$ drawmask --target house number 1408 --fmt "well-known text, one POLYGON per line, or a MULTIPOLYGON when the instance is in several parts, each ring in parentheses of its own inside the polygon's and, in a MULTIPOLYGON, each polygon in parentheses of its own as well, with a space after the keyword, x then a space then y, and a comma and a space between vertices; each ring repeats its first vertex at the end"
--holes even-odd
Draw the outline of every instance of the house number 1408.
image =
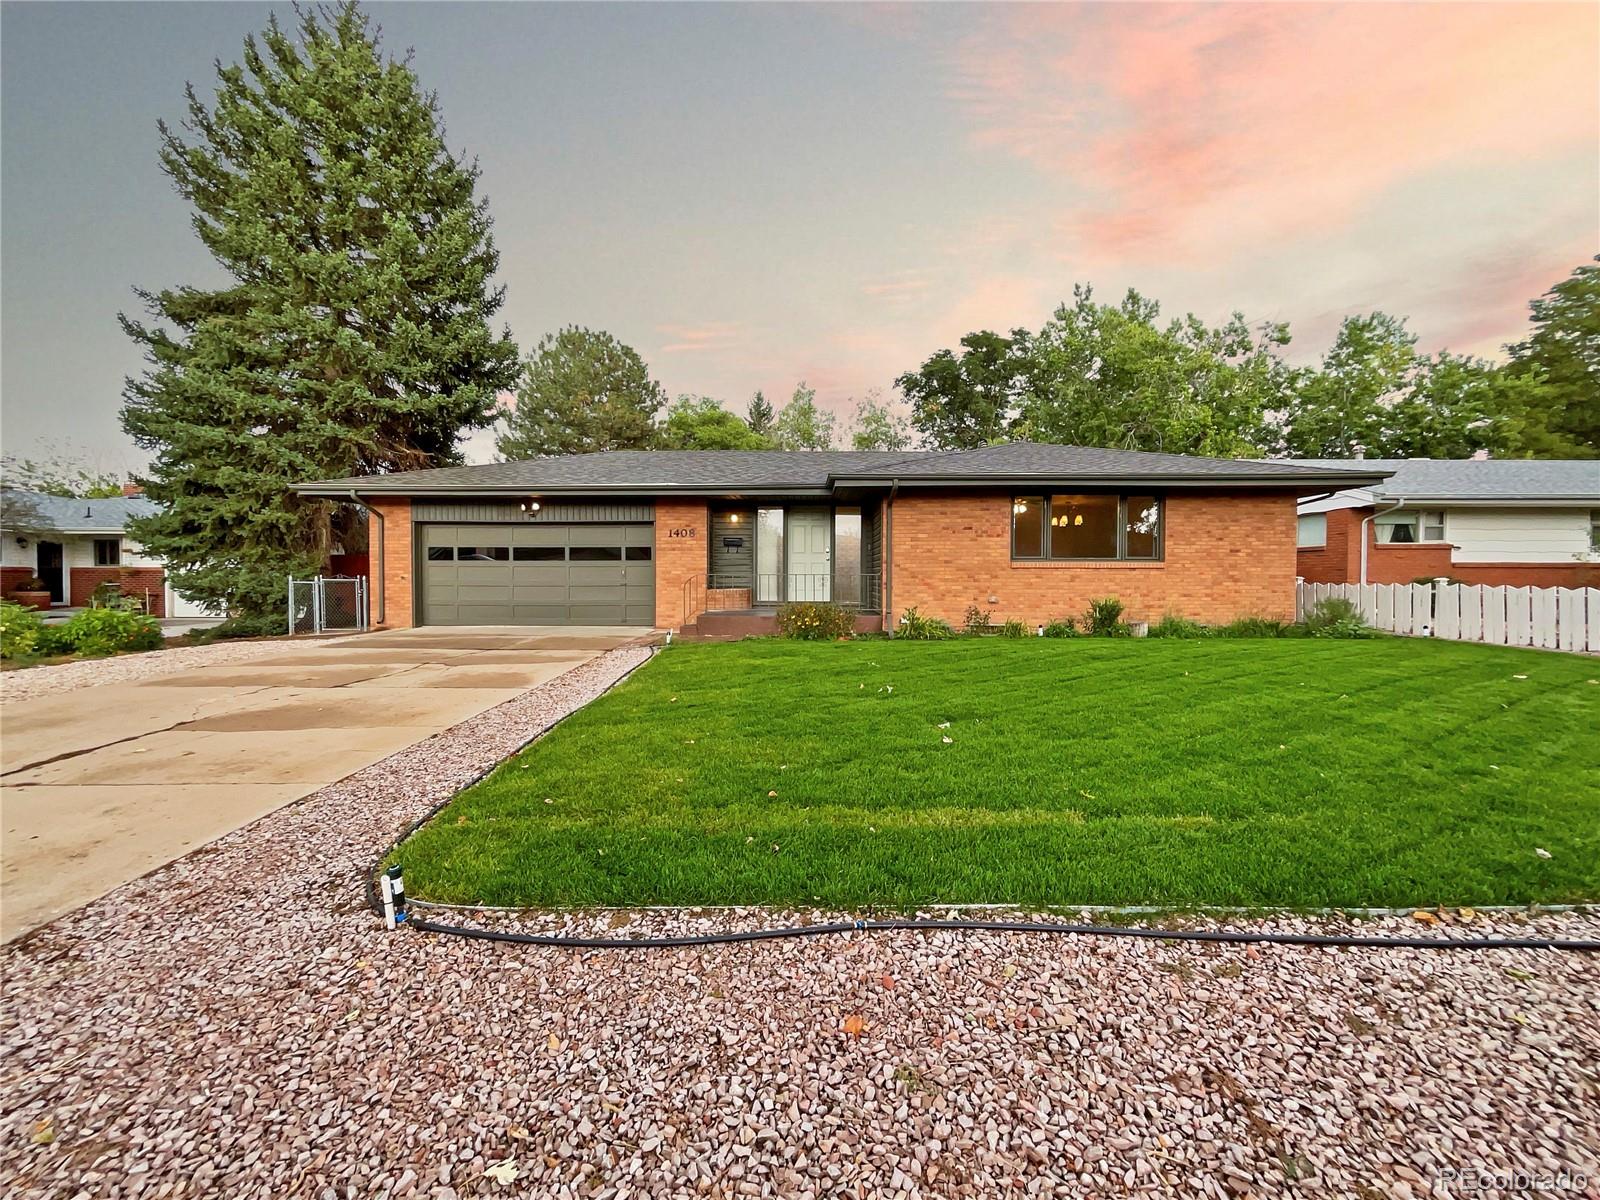
POLYGON ((668 532, 669 538, 693 538, 697 536, 697 532, 695 528, 691 527, 679 527, 677 528, 671 528, 668 532))

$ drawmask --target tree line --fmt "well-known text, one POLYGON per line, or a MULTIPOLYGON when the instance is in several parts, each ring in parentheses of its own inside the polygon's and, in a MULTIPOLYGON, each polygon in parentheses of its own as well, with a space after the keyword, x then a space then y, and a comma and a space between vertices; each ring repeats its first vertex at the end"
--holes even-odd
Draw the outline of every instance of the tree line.
POLYGON ((365 533, 358 510, 292 494, 295 482, 460 463, 462 434, 504 421, 496 441, 505 458, 626 448, 771 449, 962 447, 1015 438, 1219 455, 1471 454, 1596 455, 1600 448, 1600 274, 1588 263, 1533 304, 1533 330, 1503 365, 1448 354, 1420 355, 1403 321, 1378 313, 1349 319, 1317 368, 1287 364, 1288 328, 1232 319, 1215 328, 1191 315, 1162 323, 1157 304, 1135 293, 1105 306, 1084 286, 1037 331, 973 332, 896 379, 910 418, 874 392, 856 404, 848 433, 801 382, 781 409, 756 392, 740 415, 705 395, 669 399, 638 353, 605 332, 569 327, 544 337, 524 360, 508 328, 494 325, 505 295, 492 281, 500 262, 475 163, 449 151, 437 99, 422 89, 408 59, 387 57, 366 17, 351 0, 335 8, 309 7, 245 40, 241 63, 217 66, 213 101, 188 86, 184 121, 160 128, 160 165, 191 209, 194 229, 226 277, 222 284, 137 291, 146 315, 121 320, 145 356, 145 370, 125 383, 122 426, 151 459, 139 481, 161 509, 129 529, 188 595, 240 615, 244 632, 281 625, 285 577, 319 571, 332 543, 358 547, 365 533), (502 414, 498 397, 514 389, 515 408, 502 414))
POLYGON ((929 448, 957 449, 1014 439, 1229 457, 1467 457, 1484 450, 1498 457, 1595 457, 1600 454, 1600 269, 1590 262, 1531 303, 1532 330, 1503 364, 1447 352, 1421 354, 1404 320, 1382 312, 1347 317, 1318 366, 1296 367, 1284 358, 1291 334, 1285 323, 1248 324, 1237 311, 1223 325, 1211 326, 1192 314, 1162 322, 1158 303, 1130 290, 1118 305, 1097 303, 1090 287, 1081 285, 1039 330, 971 333, 896 380, 912 409, 911 424, 929 448))
MULTIPOLYGON (((814 390, 801 381, 783 408, 775 410, 762 391, 755 392, 741 417, 710 396, 684 394, 671 403, 639 353, 608 333, 572 326, 543 338, 528 359, 512 406, 496 439, 497 451, 505 460, 618 450, 816 450, 836 448, 841 435, 836 415, 818 407, 814 390)), ((853 426, 847 437, 849 449, 908 449, 911 439, 908 422, 874 393, 855 405, 853 426)))

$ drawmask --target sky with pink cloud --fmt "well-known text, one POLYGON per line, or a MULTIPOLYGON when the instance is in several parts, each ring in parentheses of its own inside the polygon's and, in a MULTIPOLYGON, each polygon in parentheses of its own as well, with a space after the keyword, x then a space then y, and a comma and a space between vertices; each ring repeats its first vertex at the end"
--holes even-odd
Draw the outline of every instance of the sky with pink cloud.
MULTIPOLYGON (((1493 355, 1524 330, 1528 301, 1600 250, 1600 7, 1592 4, 1106 4, 1038 5, 371 5, 390 51, 414 48, 417 73, 439 96, 451 144, 479 160, 501 250, 506 320, 525 349, 566 322, 606 328, 641 351, 669 392, 714 395, 739 410, 758 387, 779 403, 803 378, 838 412, 974 328, 1037 327, 1079 281, 1111 300, 1131 286, 1159 299, 1167 312, 1289 321, 1295 358, 1315 359, 1346 314, 1380 308, 1407 316, 1423 347, 1493 355)), ((268 5, 6 5, 0 8, 1 437, 12 454, 67 442, 101 459, 137 462, 116 426, 121 379, 139 365, 114 316, 134 303, 130 288, 215 279, 155 161, 155 120, 177 117, 185 79, 207 88, 211 59, 236 60, 243 36, 264 23, 268 5)))

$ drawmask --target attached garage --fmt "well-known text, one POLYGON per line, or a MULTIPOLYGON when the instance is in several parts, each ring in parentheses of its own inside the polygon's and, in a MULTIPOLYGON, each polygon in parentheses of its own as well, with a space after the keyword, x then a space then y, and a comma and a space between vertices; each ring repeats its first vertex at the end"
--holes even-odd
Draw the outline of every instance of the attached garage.
POLYGON ((655 617, 654 525, 650 522, 537 522, 523 523, 423 523, 415 525, 421 625, 653 625, 655 617))

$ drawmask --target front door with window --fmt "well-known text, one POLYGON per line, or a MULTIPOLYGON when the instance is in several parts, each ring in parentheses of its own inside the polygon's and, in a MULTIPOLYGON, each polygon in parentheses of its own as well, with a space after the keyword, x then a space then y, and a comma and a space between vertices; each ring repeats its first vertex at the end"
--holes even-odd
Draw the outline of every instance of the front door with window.
POLYGON ((787 545, 788 550, 787 583, 787 599, 791 601, 829 601, 832 597, 832 529, 831 512, 827 509, 791 509, 788 516, 787 545))
POLYGON ((39 541, 37 545, 37 575, 47 586, 53 603, 64 603, 66 599, 64 587, 63 552, 62 544, 49 541, 39 541))

